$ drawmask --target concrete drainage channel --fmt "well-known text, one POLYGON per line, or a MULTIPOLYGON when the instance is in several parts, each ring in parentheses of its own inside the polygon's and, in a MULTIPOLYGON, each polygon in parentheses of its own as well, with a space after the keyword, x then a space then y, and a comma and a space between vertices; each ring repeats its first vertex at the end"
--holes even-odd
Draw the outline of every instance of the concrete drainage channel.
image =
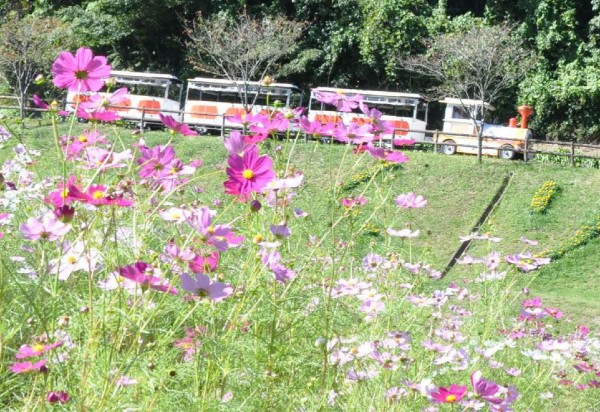
MULTIPOLYGON (((478 233, 481 228, 498 203, 499 203, 514 174, 511 170, 504 178, 500 186, 482 214, 469 233, 478 233)), ((441 278, 445 277, 454 266, 456 262, 470 246, 472 239, 468 239, 463 242, 462 243, 452 257, 445 268, 442 273, 441 278)))

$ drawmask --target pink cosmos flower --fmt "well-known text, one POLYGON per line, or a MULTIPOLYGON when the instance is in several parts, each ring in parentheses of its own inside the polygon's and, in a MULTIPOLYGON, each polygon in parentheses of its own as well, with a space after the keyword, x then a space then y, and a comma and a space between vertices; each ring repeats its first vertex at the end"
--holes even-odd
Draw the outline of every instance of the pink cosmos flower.
POLYGON ((349 112, 359 107, 359 106, 364 99, 362 95, 358 94, 352 95, 347 95, 342 92, 333 92, 319 91, 318 89, 314 91, 315 97, 318 101, 335 106, 338 111, 345 112, 349 112))
POLYGON ((395 199, 396 205, 405 209, 416 208, 421 208, 426 207, 427 201, 422 195, 417 195, 412 192, 400 195, 395 199))
POLYGON ((47 103, 41 99, 38 95, 34 94, 33 97, 33 101, 34 105, 40 108, 45 110, 54 112, 55 111, 61 116, 67 116, 69 113, 63 110, 57 110, 57 103, 53 102, 52 106, 47 103))
POLYGON ((153 267, 147 263, 139 260, 136 264, 121 267, 117 269, 118 273, 123 277, 141 285, 142 290, 148 289, 153 289, 159 291, 175 295, 179 293, 174 287, 170 286, 166 280, 152 275, 154 271, 153 267))
POLYGON ((367 151, 376 159, 388 163, 404 163, 410 159, 401 152, 390 150, 380 147, 375 148, 372 143, 368 143, 366 147, 367 151))
POLYGON ((493 396, 499 393, 500 388, 499 385, 492 381, 484 379, 480 371, 476 371, 471 374, 471 380, 472 386, 476 394, 484 400, 493 404, 497 404, 502 403, 502 399, 493 396))
POLYGON ((254 146, 250 146, 244 152, 242 157, 236 154, 231 154, 228 159, 228 164, 227 173, 229 180, 224 183, 225 191, 227 194, 236 195, 242 201, 247 200, 253 192, 260 192, 270 182, 276 177, 272 161, 267 155, 258 156, 258 148, 254 146))
POLYGON ((430 394, 434 402, 441 403, 454 403, 458 402, 466 395, 467 391, 467 387, 463 385, 459 387, 457 384, 453 384, 448 388, 440 387, 435 391, 430 394))
POLYGON ((224 144, 227 150, 231 154, 236 154, 242 156, 245 150, 248 145, 240 131, 235 130, 230 133, 230 137, 224 140, 224 144))
POLYGON ((39 356, 51 350, 63 345, 63 341, 58 341, 52 344, 44 345, 39 343, 32 346, 26 345, 22 345, 16 355, 15 354, 16 359, 22 359, 39 356))
POLYGON ((300 127, 304 132, 306 134, 316 139, 325 136, 331 136, 335 126, 333 123, 329 123, 323 124, 317 120, 310 121, 306 116, 302 116, 298 123, 300 127))
POLYGON ((333 133, 334 138, 341 142, 345 143, 360 144, 364 143, 368 143, 374 140, 374 136, 371 132, 371 126, 368 124, 359 125, 359 124, 355 122, 351 122, 347 127, 344 123, 338 123, 333 133))
POLYGON ((394 147, 402 147, 413 146, 416 142, 415 140, 411 139, 394 139, 393 142, 394 147))
POLYGON ((521 236, 520 239, 520 241, 529 245, 530 245, 534 246, 538 244, 538 241, 534 240, 527 239, 525 236, 521 236))
POLYGON ((162 123, 169 129, 170 129, 171 133, 178 133, 185 136, 191 136, 198 135, 198 133, 192 130, 186 125, 182 123, 177 122, 171 115, 164 115, 161 113, 159 113, 159 117, 162 123))
POLYGON ((68 52, 62 52, 52 66, 53 82, 55 86, 78 92, 99 91, 104 85, 103 79, 110 77, 111 66, 107 64, 107 58, 103 56, 94 56, 91 49, 82 47, 78 49, 75 55, 68 52))
POLYGON ((557 308, 552 308, 549 307, 545 308, 545 310, 549 315, 556 319, 561 319, 564 315, 564 313, 557 308))
POLYGON ((206 207, 203 207, 199 209, 193 210, 185 221, 201 235, 203 241, 213 246, 220 251, 224 252, 231 247, 236 247, 243 242, 244 238, 243 236, 236 236, 231 230, 230 225, 212 225, 212 219, 213 211, 206 207))
POLYGON ((340 200, 341 205, 347 208, 350 208, 354 206, 363 206, 367 204, 368 203, 368 199, 362 195, 360 195, 355 198, 349 197, 351 198, 344 198, 340 200))
POLYGON ((282 114, 278 112, 272 118, 268 115, 259 115, 254 119, 254 123, 249 126, 249 130, 257 135, 261 136, 261 140, 265 139, 270 135, 275 135, 279 133, 285 132, 288 128, 290 123, 289 119, 285 118, 282 114))
POLYGON ((505 256, 505 261, 516 266, 516 267, 525 272, 529 272, 538 268, 551 262, 551 258, 541 258, 533 256, 531 253, 527 252, 518 254, 505 256))
POLYGON ((122 119, 117 112, 107 109, 103 107, 98 108, 92 111, 88 111, 80 107, 79 106, 76 113, 77 117, 83 119, 87 120, 93 123, 98 122, 112 122, 122 119))
POLYGON ((205 296, 216 302, 222 301, 233 293, 233 288, 223 283, 217 281, 213 281, 207 276, 200 273, 194 275, 194 278, 185 273, 181 275, 181 283, 184 290, 191 292, 195 295, 202 297, 205 296))
POLYGON ((52 241, 57 240, 70 231, 71 227, 70 225, 66 225, 56 218, 56 217, 52 212, 48 212, 43 216, 41 221, 36 218, 29 218, 26 223, 20 225, 20 230, 26 240, 38 240, 40 239, 52 241))
POLYGON ((194 273, 205 273, 214 272, 218 267, 220 255, 215 251, 211 253, 206 255, 201 253, 196 253, 196 256, 188 263, 190 270, 194 273))
POLYGON ((107 187, 103 185, 90 185, 86 191, 84 192, 75 185, 68 185, 68 192, 71 200, 95 206, 111 206, 128 207, 134 204, 132 200, 124 198, 122 194, 118 195, 110 193, 107 187))
POLYGON ((86 101, 79 104, 79 107, 88 110, 96 110, 101 108, 108 109, 112 106, 119 106, 128 99, 128 90, 126 87, 118 88, 115 92, 109 94, 105 93, 101 94, 97 93, 88 96, 86 101))
POLYGON ((9 367, 12 372, 17 374, 22 373, 37 371, 43 372, 46 370, 46 366, 47 360, 43 359, 35 363, 27 362, 16 363, 9 367))

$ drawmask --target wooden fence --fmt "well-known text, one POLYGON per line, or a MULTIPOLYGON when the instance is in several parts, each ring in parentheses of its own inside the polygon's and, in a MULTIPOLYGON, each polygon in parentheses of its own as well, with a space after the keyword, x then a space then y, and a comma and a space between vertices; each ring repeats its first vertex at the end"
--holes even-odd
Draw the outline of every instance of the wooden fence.
MULTIPOLYGON (((600 145, 583 144, 574 142, 550 141, 525 138, 524 150, 503 148, 503 150, 516 152, 522 154, 526 163, 532 156, 537 154, 552 155, 562 157, 568 157, 571 165, 575 166, 577 158, 598 160, 600 163, 600 145), (558 147, 557 151, 547 150, 548 147, 558 147)), ((424 141, 419 141, 418 144, 432 145, 434 152, 438 153, 440 145, 470 148, 478 148, 476 136, 472 135, 444 132, 437 130, 421 130, 398 128, 393 131, 392 136, 393 141, 398 133, 406 134, 407 132, 424 133, 426 137, 424 141), (440 142, 439 139, 441 135, 473 138, 475 142, 473 145, 461 143, 440 142)), ((204 113, 192 113, 181 110, 161 110, 161 112, 177 114, 184 119, 186 115, 196 114, 196 115, 204 113)), ((145 124, 145 108, 142 108, 141 119, 129 119, 125 117, 124 120, 137 121, 142 129, 145 124)), ((226 127, 225 123, 226 119, 226 115, 217 115, 222 117, 220 128, 221 136, 224 137, 226 127)), ((522 140, 516 139, 488 137, 484 137, 484 140, 494 140, 523 142, 522 140)), ((21 108, 17 105, 0 105, 0 109, 17 110, 21 108)), ((26 107, 25 112, 44 112, 44 109, 33 107, 26 107)), ((14 96, 0 96, 0 102, 8 100, 19 100, 14 96)), ((483 143, 482 150, 498 150, 498 146, 487 146, 483 143)), ((134 107, 124 106, 113 106, 119 109, 131 109, 134 107)), ((65 107, 65 99, 63 98, 59 104, 60 107, 65 107)), ((198 125, 205 129, 218 129, 214 127, 198 125)), ((213 115, 213 113, 205 113, 213 115)))

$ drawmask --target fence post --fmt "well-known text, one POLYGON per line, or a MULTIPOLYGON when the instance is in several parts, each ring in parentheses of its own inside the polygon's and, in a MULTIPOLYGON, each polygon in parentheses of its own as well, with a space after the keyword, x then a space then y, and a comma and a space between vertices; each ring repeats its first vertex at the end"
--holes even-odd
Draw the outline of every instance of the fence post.
POLYGON ((527 163, 528 161, 528 146, 529 142, 528 137, 528 133, 526 133, 525 136, 524 153, 524 162, 527 163))
POLYGON ((140 126, 140 132, 143 133, 144 128, 144 124, 145 112, 146 108, 144 105, 142 108, 142 112, 140 126))
POLYGON ((438 148, 437 148, 439 136, 439 131, 436 129, 434 132, 434 153, 436 153, 438 152, 438 148))
POLYGON ((224 132, 225 134, 225 114, 223 114, 222 117, 222 121, 221 134, 221 138, 223 138, 223 140, 225 136, 224 132))
POLYGON ((571 166, 575 166, 575 143, 573 140, 571 143, 571 152, 570 156, 571 160, 571 166))

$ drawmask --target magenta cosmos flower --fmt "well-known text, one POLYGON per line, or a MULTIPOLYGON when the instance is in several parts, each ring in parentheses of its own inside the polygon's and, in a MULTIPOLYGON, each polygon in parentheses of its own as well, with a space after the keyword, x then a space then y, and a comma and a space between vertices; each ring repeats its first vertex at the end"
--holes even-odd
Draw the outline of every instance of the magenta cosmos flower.
POLYGON ((272 160, 266 155, 258 156, 258 148, 254 146, 250 146, 244 152, 242 156, 235 154, 231 154, 228 159, 229 166, 227 169, 228 180, 224 182, 225 192, 232 195, 237 195, 240 200, 247 200, 253 192, 259 192, 268 185, 268 183, 275 179, 275 174, 273 167, 272 160))
POLYGON ((410 159, 401 152, 386 149, 382 147, 374 147, 372 143, 368 143, 366 147, 367 151, 376 159, 383 162, 388 163, 402 163, 406 162, 410 159))
POLYGON ((178 293, 177 289, 169 285, 166 280, 152 275, 154 271, 153 267, 147 263, 142 261, 140 261, 134 264, 121 267, 117 269, 118 273, 123 277, 141 285, 142 289, 153 289, 162 292, 170 293, 174 295, 178 293))
POLYGON ((99 91, 104 85, 103 79, 110 77, 111 66, 107 64, 107 59, 103 56, 94 56, 91 49, 82 47, 78 49, 75 55, 68 52, 62 52, 52 66, 53 82, 55 86, 78 92, 99 91))
POLYGON ((161 113, 159 113, 160 120, 173 134, 178 133, 185 136, 191 136, 198 135, 198 133, 192 130, 186 125, 182 123, 177 122, 172 116, 168 115, 164 115, 161 113))
POLYGON ((457 384, 452 384, 449 388, 441 387, 436 391, 431 393, 431 396, 434 402, 441 403, 455 403, 459 401, 466 395, 467 391, 467 387, 463 385, 459 387, 457 384))
POLYGON ((207 296, 212 300, 216 302, 220 301, 231 295, 233 292, 233 288, 220 282, 214 281, 213 283, 208 276, 201 274, 195 274, 194 278, 185 273, 181 275, 181 283, 183 289, 201 297, 207 296))
POLYGON ((481 371, 474 371, 471 376, 471 381, 473 388, 477 395, 486 401, 494 404, 498 404, 502 403, 502 399, 494 396, 498 394, 500 390, 499 385, 492 381, 483 378, 481 371))

